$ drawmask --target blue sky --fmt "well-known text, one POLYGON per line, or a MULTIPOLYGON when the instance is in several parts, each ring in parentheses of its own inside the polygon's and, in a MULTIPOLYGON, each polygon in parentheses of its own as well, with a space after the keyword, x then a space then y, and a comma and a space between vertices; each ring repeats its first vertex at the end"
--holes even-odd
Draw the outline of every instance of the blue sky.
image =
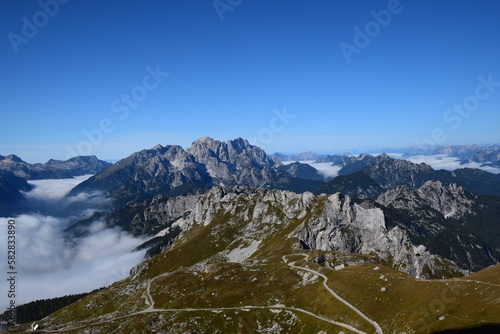
POLYGON ((94 154, 103 159, 120 159, 138 150, 161 144, 178 144, 186 148, 197 138, 207 135, 222 140, 244 136, 270 153, 307 151, 334 152, 409 146, 424 141, 437 144, 499 144, 500 97, 500 1, 455 1, 407 0, 395 1, 259 0, 85 1, 51 0, 31 1, 0 1, 0 90, 2 94, 0 105, 0 155, 13 153, 30 162, 46 162, 49 158, 66 159, 73 153, 94 154), (45 15, 44 6, 53 12, 45 15), (29 30, 32 23, 37 31, 29 30))

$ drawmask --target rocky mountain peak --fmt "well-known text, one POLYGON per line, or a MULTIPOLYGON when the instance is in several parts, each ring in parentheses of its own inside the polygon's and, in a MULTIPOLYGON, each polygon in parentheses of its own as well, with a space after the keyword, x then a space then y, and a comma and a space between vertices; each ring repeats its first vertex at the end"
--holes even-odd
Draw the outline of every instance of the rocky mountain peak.
POLYGON ((248 141, 240 138, 223 142, 207 137, 203 137, 193 142, 192 146, 187 149, 187 152, 193 156, 197 162, 205 165, 208 172, 215 180, 214 184, 224 184, 232 186, 240 183, 245 178, 245 184, 254 187, 258 187, 268 181, 268 176, 264 175, 255 177, 255 173, 262 174, 262 171, 276 166, 276 162, 272 159, 259 147, 250 145, 248 141))
POLYGON ((373 157, 372 155, 365 153, 361 154, 356 158, 356 160, 361 161, 366 159, 369 158, 373 157))
POLYGON ((382 154, 378 160, 374 165, 375 168, 396 168, 410 170, 429 171, 433 170, 431 166, 425 163, 414 163, 408 160, 400 159, 396 159, 391 157, 386 154, 382 154))
POLYGON ((4 160, 3 161, 8 163, 9 162, 26 163, 21 158, 16 155, 12 154, 5 156, 0 156, 0 160, 4 160))
POLYGON ((155 145, 153 148, 152 146, 152 150, 159 151, 163 149, 164 147, 160 144, 155 145))
POLYGON ((446 218, 461 218, 466 214, 473 213, 472 207, 474 206, 475 195, 467 192, 460 186, 456 184, 451 184, 447 187, 443 185, 440 181, 427 181, 419 188, 415 190, 407 186, 398 186, 380 195, 377 199, 378 203, 388 207, 391 206, 398 209, 409 210, 416 212, 428 206, 442 214, 446 218))
POLYGON ((286 172, 277 171, 273 168, 279 165, 279 161, 272 160, 261 148, 249 144, 247 140, 239 138, 222 142, 209 137, 204 137, 194 141, 192 145, 186 150, 177 145, 162 146, 158 145, 148 150, 143 150, 117 162, 107 169, 85 181, 73 189, 71 195, 83 191, 90 191, 99 190, 109 192, 117 208, 132 200, 143 199, 149 199, 158 194, 162 194, 168 197, 211 187, 217 185, 231 188, 239 185, 254 188, 266 187, 271 188, 276 187, 296 189, 312 190, 320 181, 298 181, 286 172))
POLYGON ((231 164, 235 164, 241 154, 243 154, 254 160, 259 164, 266 163, 272 163, 272 161, 261 148, 250 145, 247 140, 240 138, 224 142, 208 137, 203 137, 194 141, 191 146, 186 151, 194 156, 195 156, 198 161, 204 163, 214 157, 217 157, 220 161, 227 162, 231 164))
POLYGON ((440 181, 426 181, 424 185, 417 190, 418 194, 426 201, 428 205, 435 209, 443 214, 445 218, 459 218, 465 215, 473 212, 472 207, 475 201, 476 196, 464 190, 464 188, 456 184, 451 184, 447 187, 443 185, 440 181))

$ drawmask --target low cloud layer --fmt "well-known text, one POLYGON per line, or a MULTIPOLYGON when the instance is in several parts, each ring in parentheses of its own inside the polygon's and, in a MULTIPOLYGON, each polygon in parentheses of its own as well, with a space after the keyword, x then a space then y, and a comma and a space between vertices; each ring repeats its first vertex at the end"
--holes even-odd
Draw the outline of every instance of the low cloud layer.
MULTIPOLYGON (((313 167, 326 179, 332 179, 337 176, 338 176, 338 173, 342 167, 331 165, 333 164, 328 162, 324 163, 318 163, 313 160, 305 160, 303 161, 299 161, 300 163, 307 164, 313 167)), ((282 163, 286 165, 291 164, 297 162, 295 161, 283 161, 282 163)))
MULTIPOLYGON (((483 164, 477 163, 460 164, 460 158, 450 157, 443 155, 417 155, 409 157, 404 157, 403 153, 389 153, 388 155, 396 159, 404 159, 416 163, 421 163, 423 162, 429 165, 436 170, 442 169, 451 171, 462 168, 477 168, 491 173, 498 174, 500 173, 500 168, 498 168, 487 166, 480 166, 483 164)), ((321 175, 327 179, 332 179, 337 176, 342 167, 332 165, 332 163, 318 163, 313 160, 308 160, 304 161, 300 161, 301 163, 308 164, 318 170, 321 175)), ((291 164, 296 161, 286 161, 282 164, 291 164)), ((372 155, 378 155, 377 153, 372 155)))
POLYGON ((341 167, 332 165, 332 163, 317 163, 313 161, 309 161, 311 162, 305 162, 307 163, 316 169, 317 169, 319 173, 323 175, 326 179, 332 179, 337 176, 338 176, 338 172, 343 168, 341 167))
MULTIPOLYGON (((73 213, 68 217, 53 216, 46 213, 52 211, 57 207, 66 207, 84 200, 89 205, 89 199, 94 199, 97 205, 106 200, 100 194, 89 194, 69 199, 64 197, 74 186, 89 176, 76 179, 29 181, 37 187, 24 195, 34 207, 33 212, 15 217, 17 248, 17 297, 15 302, 19 305, 33 300, 48 298, 89 291, 112 283, 128 276, 130 269, 143 259, 145 251, 130 252, 147 239, 134 237, 117 228, 108 229, 102 221, 96 221, 88 226, 89 236, 75 240, 68 239, 63 230, 80 219, 89 216, 95 210, 91 208, 73 213), (46 211, 40 214, 40 206, 45 206, 46 211)), ((0 218, 0 250, 2 254, 6 253, 7 218, 0 218)), ((0 311, 7 307, 7 282, 0 279, 0 311)), ((0 256, 0 272, 6 274, 8 270, 5 256, 0 256)))
POLYGON ((455 157, 449 157, 445 155, 417 155, 409 157, 402 157, 402 154, 388 154, 395 158, 408 160, 418 164, 423 162, 429 165, 436 170, 442 169, 452 171, 456 169, 465 168, 475 168, 483 170, 492 173, 496 174, 500 173, 500 168, 486 166, 482 167, 480 163, 476 163, 460 164, 460 159, 455 157))
POLYGON ((84 175, 82 176, 78 176, 72 179, 59 179, 37 180, 32 180, 28 181, 34 188, 30 191, 25 193, 25 197, 29 200, 42 200, 46 203, 55 203, 61 201, 71 190, 73 188, 80 183, 88 179, 91 175, 84 175))
MULTIPOLYGON (((90 209, 90 213, 98 207, 102 208, 108 201, 102 192, 97 192, 87 193, 83 192, 71 197, 66 197, 71 190, 80 183, 88 179, 91 175, 77 176, 73 179, 30 180, 29 184, 34 188, 28 192, 22 192, 29 204, 29 208, 30 212, 41 213, 47 215, 57 216, 62 215, 68 215, 67 208, 74 204, 82 204, 90 209)), ((83 205, 75 205, 81 209, 83 205)), ((76 210, 75 214, 82 215, 76 210)))

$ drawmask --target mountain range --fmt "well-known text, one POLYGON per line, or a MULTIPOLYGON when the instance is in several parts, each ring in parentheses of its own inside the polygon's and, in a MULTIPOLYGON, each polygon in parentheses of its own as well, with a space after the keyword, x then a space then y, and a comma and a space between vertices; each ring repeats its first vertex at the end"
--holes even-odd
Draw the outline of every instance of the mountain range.
POLYGON ((150 248, 150 255, 166 248, 181 231, 170 226, 179 217, 178 213, 190 211, 185 205, 194 205, 194 199, 188 200, 178 195, 192 194, 198 196, 216 185, 228 189, 239 187, 255 189, 286 190, 297 193, 312 192, 319 196, 326 194, 348 196, 348 202, 378 207, 382 210, 384 222, 391 228, 398 227, 405 231, 407 239, 417 246, 422 245, 435 254, 454 261, 460 270, 475 271, 497 263, 500 258, 500 230, 497 219, 500 208, 500 174, 493 174, 481 170, 466 168, 453 171, 436 170, 424 163, 417 164, 406 160, 392 158, 385 154, 375 156, 364 154, 356 157, 338 156, 343 165, 339 172, 339 176, 328 182, 322 181, 318 172, 311 166, 297 162, 292 164, 284 165, 275 157, 271 158, 261 149, 240 138, 223 142, 206 137, 197 140, 186 150, 174 145, 165 147, 158 145, 149 150, 140 151, 118 162, 75 187, 69 195, 98 190, 109 192, 114 204, 113 213, 100 213, 67 229, 77 233, 94 219, 103 217, 108 227, 119 226, 137 236, 144 235, 153 238, 142 247, 150 248), (174 209, 175 214, 165 213, 160 209, 165 205, 174 209), (159 231, 169 229, 165 236, 156 236, 159 231), (172 201, 184 203, 180 210, 172 201))
POLYGON ((19 177, 29 180, 52 179, 57 179, 70 178, 81 175, 97 173, 111 165, 111 163, 97 159, 95 156, 78 156, 65 161, 57 160, 52 159, 45 163, 37 163, 31 164, 24 161, 16 155, 11 154, 11 155, 4 156, 0 155, 0 170, 9 171, 19 177))
MULTIPOLYGON (((339 175, 329 182, 312 166, 298 162, 284 165, 277 154, 271 157, 260 148, 240 138, 223 142, 204 136, 185 149, 177 145, 157 146, 133 154, 111 165, 96 169, 96 174, 74 188, 67 196, 96 191, 107 193, 112 203, 111 211, 97 210, 91 216, 67 228, 65 233, 76 242, 86 234, 94 221, 101 221, 109 228, 119 228, 134 236, 148 239, 136 249, 148 249, 145 261, 133 268, 129 277, 58 311, 40 321, 40 328, 46 331, 67 331, 76 333, 223 332, 301 333, 305 332, 324 333, 432 333, 451 328, 471 327, 498 322, 500 314, 500 220, 500 176, 477 169, 435 170, 427 164, 392 158, 385 154, 351 156, 345 155, 316 157, 317 161, 328 162, 340 167, 339 175)), ((495 147, 485 149, 472 146, 465 148, 445 148, 448 154, 461 155, 461 159, 494 157, 495 147)), ((29 190, 30 185, 11 171, 0 175, 0 181, 19 192, 29 190)), ((6 331, 12 333, 27 330, 28 326, 17 326, 6 331)), ((14 165, 24 163, 12 156, 6 160, 14 165)), ((303 154, 310 161, 311 154, 303 154)))
POLYGON ((399 185, 405 185, 415 188, 422 186, 426 181, 433 180, 437 180, 446 185, 453 183, 457 183, 472 192, 494 195, 500 195, 500 174, 494 174, 479 169, 467 168, 462 168, 452 171, 442 170, 434 170, 430 165, 423 163, 414 163, 407 160, 397 159, 392 158, 385 154, 378 155, 380 156, 362 155, 354 158, 351 163, 347 164, 339 171, 339 175, 344 176, 344 178, 335 179, 324 185, 319 191, 322 192, 332 193, 341 190, 347 194, 362 198, 366 196, 360 194, 356 194, 356 186, 349 190, 349 182, 357 183, 362 182, 364 188, 369 184, 373 189, 372 197, 378 195, 380 191, 391 189, 399 185))
POLYGON ((255 188, 283 189, 301 192, 306 191, 315 191, 324 181, 302 179, 295 177, 288 173, 276 168, 282 165, 279 160, 269 158, 261 148, 251 145, 247 141, 240 138, 224 142, 205 137, 197 140, 186 150, 179 146, 175 145, 164 146, 158 145, 148 150, 143 150, 117 162, 74 188, 70 194, 74 195, 80 192, 97 190, 109 192, 117 209, 132 200, 151 199, 158 193, 169 197, 199 190, 205 190, 215 185, 220 185, 229 188, 237 185, 255 188))
POLYGON ((4 156, 0 155, 0 217, 8 217, 25 212, 29 209, 27 205, 26 200, 22 193, 32 190, 34 187, 27 182, 31 180, 72 178, 75 176, 98 173, 112 164, 98 159, 94 156, 78 156, 65 161, 55 160, 52 159, 43 164, 39 163, 31 164, 24 161, 16 155, 10 155, 4 156))
MULTIPOLYGON (((500 145, 485 146, 471 145, 455 145, 433 146, 424 145, 420 146, 397 149, 390 148, 386 149, 377 149, 377 152, 384 152, 399 153, 404 158, 408 158, 421 155, 428 156, 433 155, 460 159, 459 160, 461 164, 476 163, 480 164, 483 168, 485 166, 500 167, 500 145)), ((330 162, 338 166, 343 166, 352 162, 356 157, 351 154, 336 155, 324 154, 318 154, 311 152, 303 152, 305 153, 293 154, 274 153, 271 156, 279 159, 284 162, 291 161, 303 161, 330 162)))

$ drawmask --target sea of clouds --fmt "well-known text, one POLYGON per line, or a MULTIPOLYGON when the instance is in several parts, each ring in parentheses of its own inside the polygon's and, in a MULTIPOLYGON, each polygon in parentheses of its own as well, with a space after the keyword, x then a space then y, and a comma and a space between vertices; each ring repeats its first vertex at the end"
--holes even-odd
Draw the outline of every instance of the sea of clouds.
MULTIPOLYGON (((418 155, 406 157, 401 153, 388 153, 389 156, 396 159, 404 159, 416 163, 426 163, 436 170, 442 169, 451 171, 462 168, 477 168, 491 173, 498 174, 500 173, 500 168, 497 168, 489 166, 483 166, 479 163, 473 163, 461 164, 461 159, 454 157, 449 157, 445 155, 418 155)), ((315 168, 327 179, 332 179, 337 176, 341 168, 330 163, 319 163, 312 160, 305 160, 300 162, 311 166, 315 168)), ((290 164, 296 161, 284 161, 283 164, 290 164)), ((378 154, 371 154, 377 157, 378 154)))
MULTIPOLYGON (((30 212, 11 218, 15 220, 17 248, 17 259, 16 268, 17 272, 16 305, 36 300, 90 291, 97 288, 109 285, 128 276, 130 269, 144 259, 145 251, 131 252, 139 245, 147 240, 143 238, 136 238, 118 228, 108 228, 100 219, 89 224, 87 236, 77 239, 68 237, 64 230, 81 219, 91 217, 96 210, 106 204, 107 199, 101 193, 83 194, 73 197, 65 197, 73 187, 89 177, 89 175, 72 179, 28 181, 35 188, 24 194, 31 208, 30 212), (81 208, 69 212, 65 208, 81 208), (85 204, 85 208, 74 204, 85 204), (60 212, 65 212, 63 217, 60 212)), ((8 218, 4 217, 0 219, 0 252, 5 255, 0 256, 0 273, 5 276, 8 271, 6 257, 6 241, 8 218)), ((7 280, 2 277, 0 281, 0 311, 5 310, 9 301, 7 297, 7 280)))
POLYGON ((452 171, 456 169, 465 168, 475 168, 483 170, 492 173, 496 174, 500 173, 500 168, 497 168, 489 166, 483 166, 479 163, 472 163, 462 164, 460 163, 461 159, 460 158, 445 156, 447 155, 419 155, 404 157, 403 154, 395 153, 391 153, 387 154, 394 158, 408 160, 415 163, 425 163, 429 165, 436 170, 442 169, 452 171))

